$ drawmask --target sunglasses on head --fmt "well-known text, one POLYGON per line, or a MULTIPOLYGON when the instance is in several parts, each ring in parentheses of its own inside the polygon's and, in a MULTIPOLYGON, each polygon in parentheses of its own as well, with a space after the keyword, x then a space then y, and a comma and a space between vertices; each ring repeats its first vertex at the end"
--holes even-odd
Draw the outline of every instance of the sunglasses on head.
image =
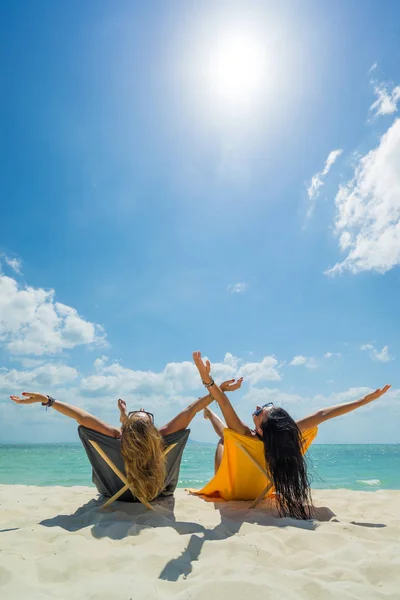
POLYGON ((253 416, 257 416, 261 413, 264 408, 270 407, 274 405, 273 402, 269 402, 265 404, 260 408, 256 410, 252 413, 253 416))
POLYGON ((139 413, 144 413, 148 415, 152 423, 154 423, 154 417, 153 413, 147 412, 149 411, 139 410, 135 410, 137 411, 132 411, 128 413, 128 417, 130 417, 132 415, 139 413))

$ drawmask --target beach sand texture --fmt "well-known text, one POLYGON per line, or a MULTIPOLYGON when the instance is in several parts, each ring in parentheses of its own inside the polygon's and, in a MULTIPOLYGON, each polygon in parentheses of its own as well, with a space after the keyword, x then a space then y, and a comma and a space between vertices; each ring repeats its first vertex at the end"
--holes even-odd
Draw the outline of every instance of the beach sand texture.
POLYGON ((158 503, 153 513, 138 504, 117 503, 103 511, 92 487, 41 487, 1 485, 0 491, 0 597, 5 600, 72 599, 120 600, 166 598, 199 600, 296 599, 400 599, 400 491, 357 492, 345 490, 324 490, 313 493, 316 506, 327 507, 319 513, 325 522, 300 522, 287 519, 276 519, 266 503, 251 511, 246 503, 212 503, 190 495, 183 490, 177 490, 175 498, 158 503))

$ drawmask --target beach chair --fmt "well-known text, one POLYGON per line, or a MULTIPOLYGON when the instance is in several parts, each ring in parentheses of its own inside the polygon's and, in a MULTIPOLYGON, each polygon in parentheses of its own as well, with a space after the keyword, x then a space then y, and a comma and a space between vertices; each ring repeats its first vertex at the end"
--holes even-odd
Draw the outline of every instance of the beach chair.
MULTIPOLYGON (((92 480, 100 494, 109 498, 101 508, 106 508, 117 500, 128 502, 138 502, 137 498, 132 493, 125 475, 124 463, 121 453, 121 440, 107 436, 82 426, 78 426, 78 433, 92 467, 92 480)), ((159 497, 172 496, 177 486, 182 455, 190 433, 189 429, 164 436, 166 461, 166 471, 165 486, 159 497)))
MULTIPOLYGON (((263 443, 258 438, 241 435, 227 428, 224 432, 224 453, 218 470, 210 482, 200 490, 189 490, 195 494, 211 500, 243 500, 252 501, 250 508, 255 508, 264 497, 273 497, 274 489, 269 477, 267 466, 265 460, 263 443)), ((303 452, 305 453, 316 436, 318 430, 316 427, 302 433, 303 441, 303 452)))

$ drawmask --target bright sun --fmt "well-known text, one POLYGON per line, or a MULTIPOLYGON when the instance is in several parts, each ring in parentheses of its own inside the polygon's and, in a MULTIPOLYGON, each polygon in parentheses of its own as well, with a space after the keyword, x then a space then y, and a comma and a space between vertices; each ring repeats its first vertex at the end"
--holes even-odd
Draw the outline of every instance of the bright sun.
POLYGON ((265 79, 267 67, 266 60, 266 48, 264 42, 253 35, 233 30, 220 35, 216 43, 208 48, 204 74, 206 79, 206 83, 212 97, 223 107, 239 108, 246 106, 256 100, 265 79))

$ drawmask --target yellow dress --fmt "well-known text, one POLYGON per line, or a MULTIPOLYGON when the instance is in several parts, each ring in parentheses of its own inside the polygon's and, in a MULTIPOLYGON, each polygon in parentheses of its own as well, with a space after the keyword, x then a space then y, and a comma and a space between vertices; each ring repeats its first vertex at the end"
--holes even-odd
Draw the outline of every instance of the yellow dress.
MULTIPOLYGON (((224 450, 221 463, 214 477, 200 490, 189 490, 194 494, 203 496, 207 498, 227 500, 255 500, 269 484, 269 479, 237 445, 238 442, 265 471, 266 466, 263 443, 258 438, 241 435, 227 428, 224 431, 224 450)), ((302 432, 303 442, 303 453, 305 453, 316 436, 318 431, 317 426, 315 428, 302 432)), ((266 496, 270 498, 274 493, 273 487, 266 496)))

